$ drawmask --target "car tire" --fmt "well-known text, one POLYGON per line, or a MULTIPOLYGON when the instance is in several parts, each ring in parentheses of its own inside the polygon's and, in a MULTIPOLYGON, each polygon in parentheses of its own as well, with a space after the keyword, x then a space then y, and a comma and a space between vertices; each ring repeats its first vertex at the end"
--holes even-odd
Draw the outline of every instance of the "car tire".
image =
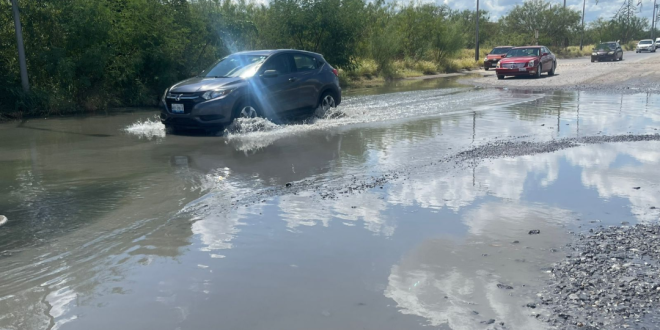
POLYGON ((552 67, 550 71, 548 72, 548 76, 554 76, 555 74, 556 66, 556 62, 553 61, 552 67))
POLYGON ((593 59, 591 59, 591 63, 594 63, 596 61, 593 59))
POLYGON ((506 77, 503 75, 497 75, 497 79, 500 80, 502 80, 506 77))
POLYGON ((543 70, 542 64, 539 64, 535 77, 536 78, 540 78, 542 73, 542 69, 543 70))
POLYGON ((250 102, 246 101, 241 101, 235 109, 234 114, 234 120, 240 118, 252 118, 261 117, 261 113, 260 112, 256 106, 250 102))
POLYGON ((484 67, 485 71, 489 71, 489 67, 484 67))
POLYGON ((327 91, 322 94, 322 95, 319 100, 318 106, 315 108, 321 108, 321 109, 324 113, 330 109, 332 108, 336 108, 337 107, 336 102, 336 98, 333 92, 331 91, 327 91))

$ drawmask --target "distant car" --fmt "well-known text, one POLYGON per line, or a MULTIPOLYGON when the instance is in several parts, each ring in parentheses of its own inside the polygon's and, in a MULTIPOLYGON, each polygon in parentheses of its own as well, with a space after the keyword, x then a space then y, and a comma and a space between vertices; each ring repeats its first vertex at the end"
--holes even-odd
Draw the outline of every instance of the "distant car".
POLYGON ((651 39, 643 39, 645 40, 640 40, 636 48, 636 53, 639 53, 643 51, 655 52, 656 51, 656 47, 655 42, 651 39))
POLYGON ((513 48, 512 46, 499 46, 492 49, 487 55, 484 59, 484 69, 488 71, 490 67, 495 68, 500 60, 505 57, 509 50, 513 48))
POLYGON ((656 48, 656 49, 660 48, 660 38, 656 38, 655 42, 656 48))
POLYGON ((197 76, 180 82, 167 89, 162 98, 161 122, 168 128, 194 128, 217 129, 229 124, 236 118, 248 118, 257 117, 276 118, 298 110, 312 111, 320 106, 324 108, 337 107, 341 102, 341 90, 338 78, 338 71, 329 64, 320 54, 295 50, 263 50, 236 53, 219 60, 197 76))
POLYGON ((503 79, 507 76, 529 76, 540 77, 543 72, 547 72, 549 76, 554 76, 557 66, 556 56, 545 46, 527 46, 525 47, 517 47, 510 49, 505 58, 499 61, 496 68, 496 74, 498 79, 503 79))
POLYGON ((612 61, 617 60, 623 60, 623 50, 618 42, 604 42, 606 43, 601 43, 594 47, 591 57, 591 62, 608 60, 612 61))

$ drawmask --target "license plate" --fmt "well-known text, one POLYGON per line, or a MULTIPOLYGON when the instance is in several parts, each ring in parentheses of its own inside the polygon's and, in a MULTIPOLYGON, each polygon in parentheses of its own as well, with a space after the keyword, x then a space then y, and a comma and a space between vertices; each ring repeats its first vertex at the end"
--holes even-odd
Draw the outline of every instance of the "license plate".
POLYGON ((171 107, 172 113, 184 113, 184 105, 182 104, 172 104, 171 107))
POLYGON ((526 68, 519 68, 519 71, 526 71, 526 68))

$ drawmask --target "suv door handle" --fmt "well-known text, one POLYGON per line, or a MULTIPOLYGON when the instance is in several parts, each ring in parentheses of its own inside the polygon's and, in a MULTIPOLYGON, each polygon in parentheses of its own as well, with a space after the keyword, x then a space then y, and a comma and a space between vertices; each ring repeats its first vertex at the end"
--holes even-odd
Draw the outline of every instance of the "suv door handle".
POLYGON ((293 82, 297 80, 297 78, 293 77, 292 77, 288 79, 289 82, 293 82))

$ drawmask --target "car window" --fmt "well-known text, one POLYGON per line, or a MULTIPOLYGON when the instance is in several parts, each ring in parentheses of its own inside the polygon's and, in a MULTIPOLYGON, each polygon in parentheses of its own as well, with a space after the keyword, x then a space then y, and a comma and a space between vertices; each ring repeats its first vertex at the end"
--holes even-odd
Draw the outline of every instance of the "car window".
POLYGON ((641 43, 639 44, 650 44, 653 42, 649 40, 644 40, 639 42, 641 43))
POLYGON ((299 54, 294 54, 293 57, 296 68, 296 71, 300 72, 316 70, 315 69, 319 67, 315 58, 310 56, 299 54))
POLYGON ((599 50, 616 49, 616 44, 612 43, 601 43, 596 46, 595 49, 599 50))
POLYGON ((253 75, 261 63, 266 59, 266 55, 231 55, 215 63, 200 73, 199 77, 236 77, 248 74, 253 75))
POLYGON ((539 48, 520 48, 516 49, 513 49, 509 51, 506 57, 508 58, 513 57, 518 57, 535 56, 539 56, 539 48))
POLYGON ((280 74, 287 74, 292 72, 292 70, 289 55, 285 54, 279 54, 281 55, 276 55, 268 59, 264 65, 261 72, 264 72, 268 70, 276 70, 280 74))
POLYGON ((499 54, 504 54, 508 53, 508 51, 512 48, 495 48, 489 53, 492 54, 496 55, 499 54))

